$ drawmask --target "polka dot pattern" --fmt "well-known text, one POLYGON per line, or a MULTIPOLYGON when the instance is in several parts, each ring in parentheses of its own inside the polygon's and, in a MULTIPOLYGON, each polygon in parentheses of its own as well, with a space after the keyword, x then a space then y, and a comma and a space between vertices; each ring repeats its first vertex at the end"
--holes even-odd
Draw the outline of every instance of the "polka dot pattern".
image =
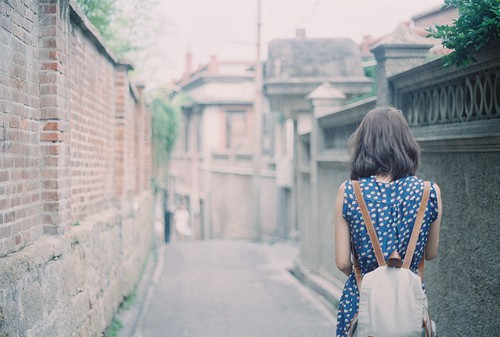
MULTIPOLYGON (((397 250, 403 260, 420 204, 423 192, 424 181, 414 176, 408 176, 389 183, 378 182, 373 176, 359 179, 360 186, 378 237, 380 245, 386 260, 393 251, 397 250)), ((363 274, 373 270, 378 266, 374 252, 356 200, 353 187, 351 181, 346 181, 343 208, 343 216, 349 224, 351 239, 355 246, 357 257, 363 274)), ((351 321, 358 310, 359 294, 353 271, 345 284, 338 308, 337 325, 337 337, 343 337, 348 336, 348 330, 351 321)), ((420 234, 410 268, 415 274, 422 258, 427 240, 430 224, 438 217, 437 195, 433 184, 431 181, 431 190, 420 234)))

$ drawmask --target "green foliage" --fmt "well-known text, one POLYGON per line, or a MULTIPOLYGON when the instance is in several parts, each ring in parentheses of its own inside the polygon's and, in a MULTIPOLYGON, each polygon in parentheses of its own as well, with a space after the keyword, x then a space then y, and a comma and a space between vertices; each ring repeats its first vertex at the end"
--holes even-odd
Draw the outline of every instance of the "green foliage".
POLYGON ((180 93, 169 99, 165 93, 157 92, 153 98, 151 103, 152 117, 152 132, 153 160, 154 168, 152 184, 156 191, 166 185, 166 170, 168 162, 176 141, 180 119, 181 111, 181 106, 188 104, 192 101, 188 95, 180 93))
POLYGON ((113 18, 114 14, 116 14, 115 4, 116 0, 77 0, 77 2, 85 14, 92 23, 106 40, 112 39, 112 33, 110 28, 110 24, 113 18))
POLYGON ((142 82, 156 82, 155 86, 164 83, 164 73, 171 65, 166 61, 166 57, 169 53, 172 44, 165 43, 165 38, 171 35, 170 27, 172 26, 166 16, 166 11, 162 9, 162 2, 155 0, 76 0, 85 14, 105 39, 107 45, 117 58, 131 61, 134 65, 134 70, 130 76, 138 79, 142 82))
POLYGON ((121 321, 115 318, 114 318, 111 325, 107 328, 104 334, 105 337, 116 337, 121 329, 123 329, 123 325, 121 321))
POLYGON ((365 76, 371 78, 375 78, 376 76, 376 65, 370 65, 372 66, 368 66, 364 67, 364 70, 365 76))
POLYGON ((155 153, 155 157, 161 159, 167 159, 173 148, 177 136, 179 117, 178 113, 170 101, 162 97, 155 97, 151 103, 152 115, 152 125, 153 145, 155 153))
POLYGON ((452 50, 451 54, 445 55, 445 66, 455 65, 460 66, 465 66, 475 61, 474 54, 480 51, 499 44, 500 42, 500 0, 445 0, 445 5, 457 7, 461 16, 456 20, 452 26, 444 25, 438 25, 434 28, 429 29, 430 34, 427 36, 442 39, 443 46, 452 50))
POLYGON ((125 311, 130 310, 135 303, 136 303, 138 296, 138 285, 136 284, 133 290, 130 294, 125 297, 124 301, 120 304, 120 308, 118 309, 125 311))

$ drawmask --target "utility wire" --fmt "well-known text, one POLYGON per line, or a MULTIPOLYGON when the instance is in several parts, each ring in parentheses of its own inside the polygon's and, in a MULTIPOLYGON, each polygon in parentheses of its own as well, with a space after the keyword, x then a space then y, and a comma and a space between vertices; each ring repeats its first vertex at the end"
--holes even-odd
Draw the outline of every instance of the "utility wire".
POLYGON ((299 25, 300 25, 306 21, 314 14, 318 7, 320 5, 329 0, 317 0, 301 19, 296 22, 292 27, 287 29, 288 30, 283 31, 283 33, 279 34, 279 38, 283 38, 287 36, 289 32, 295 32, 299 25))

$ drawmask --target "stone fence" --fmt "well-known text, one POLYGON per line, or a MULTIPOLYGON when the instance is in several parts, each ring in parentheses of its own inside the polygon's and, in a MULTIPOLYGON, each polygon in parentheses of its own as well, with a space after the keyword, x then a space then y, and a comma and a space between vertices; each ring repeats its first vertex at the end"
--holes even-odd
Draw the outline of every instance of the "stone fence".
POLYGON ((132 67, 117 60, 73 0, 0 1, 0 324, 0 336, 100 336, 112 319, 124 297, 132 292, 153 246, 151 175, 150 114, 142 99, 143 86, 132 85, 127 74, 132 67))
POLYGON ((418 173, 422 178, 435 180, 441 188, 443 204, 443 219, 441 229, 439 255, 438 259, 429 263, 426 269, 426 280, 430 305, 439 329, 446 336, 492 336, 498 334, 500 327, 498 303, 500 299, 500 288, 497 276, 500 275, 500 229, 498 225, 500 194, 500 68, 499 48, 477 55, 477 63, 461 69, 443 68, 441 60, 436 60, 390 78, 394 105, 401 109, 408 119, 414 134, 422 149, 422 163, 418 173), (467 319, 461 319, 466 311, 467 319))
MULTIPOLYGON (((413 64, 404 71, 404 46, 379 45, 375 51, 376 57, 383 56, 383 60, 377 59, 378 66, 387 68, 378 72, 392 75, 377 78, 377 84, 384 89, 382 100, 377 97, 368 98, 358 102, 330 109, 328 113, 312 108, 310 132, 297 134, 298 151, 296 184, 298 201, 297 218, 299 222, 301 261, 302 267, 329 282, 330 299, 338 296, 346 278, 335 267, 334 205, 338 187, 349 177, 349 157, 347 151, 347 141, 366 113, 377 105, 390 104, 402 110, 409 122, 413 133, 422 148, 422 161, 417 175, 423 179, 435 181, 441 188, 444 206, 439 257, 426 265, 425 278, 431 312, 441 336, 494 336, 500 328, 498 317, 498 304, 500 289, 497 277, 500 273, 500 229, 499 224, 500 176, 498 172, 500 160, 500 86, 498 49, 477 55, 477 63, 462 69, 444 68, 440 59, 418 66, 413 64), (388 51, 396 47, 401 50, 394 59, 388 51), (399 67, 394 73, 393 63, 399 67)), ((311 98, 312 107, 317 106, 311 98)))

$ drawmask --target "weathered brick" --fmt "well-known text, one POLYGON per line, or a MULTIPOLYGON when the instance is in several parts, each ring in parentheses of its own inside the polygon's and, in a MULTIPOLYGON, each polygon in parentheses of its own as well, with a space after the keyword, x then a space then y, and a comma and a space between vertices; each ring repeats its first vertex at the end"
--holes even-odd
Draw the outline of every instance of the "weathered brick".
POLYGON ((8 213, 4 214, 4 219, 6 223, 11 222, 12 222, 16 219, 15 215, 15 211, 9 211, 8 213))
POLYGON ((52 224, 47 224, 49 225, 44 225, 43 230, 44 228, 44 233, 48 235, 59 235, 64 234, 66 228, 52 224))
POLYGON ((45 190, 44 192, 43 190, 42 197, 43 199, 49 201, 55 201, 59 200, 59 196, 58 191, 54 190, 45 190))
POLYGON ((43 211, 47 212, 51 212, 58 211, 60 208, 60 206, 58 202, 50 202, 48 201, 43 204, 43 211))
POLYGON ((42 186, 44 189, 48 189, 55 190, 58 188, 59 184, 59 180, 58 179, 54 179, 52 180, 44 180, 42 184, 42 186))
POLYGON ((10 199, 0 199, 0 209, 2 210, 6 210, 10 205, 10 199))
POLYGON ((40 88, 40 93, 41 95, 52 94, 57 94, 57 86, 50 84, 46 85, 41 85, 40 88))
POLYGON ((9 171, 5 170, 1 170, 3 171, 0 171, 0 183, 6 181, 10 180, 9 179, 10 174, 9 171))
MULTIPOLYGON (((12 236, 11 235, 11 230, 12 226, 10 225, 3 225, 5 226, 0 226, 0 238, 4 238, 12 236)), ((3 215, 0 215, 0 224, 3 224, 3 215)))
MULTIPOLYGON (((16 207, 20 205, 21 201, 20 197, 19 196, 15 196, 17 197, 11 198, 11 207, 16 207)), ((17 216, 16 217, 17 219, 17 216)))
POLYGON ((58 76, 56 73, 50 72, 41 71, 39 75, 39 80, 41 84, 48 83, 57 83, 58 76))
POLYGON ((55 61, 51 61, 43 62, 41 66, 42 70, 47 70, 56 71, 60 70, 60 65, 58 61, 57 60, 55 61))
POLYGON ((51 130, 59 130, 58 125, 59 125, 57 121, 48 121, 50 122, 46 122, 43 128, 44 131, 51 130))
POLYGON ((63 140, 63 133, 55 131, 56 132, 42 132, 40 136, 40 140, 43 141, 58 142, 63 140))
POLYGON ((58 5, 56 4, 42 4, 44 5, 40 5, 39 8, 41 14, 53 14, 57 13, 58 7, 58 5))
POLYGON ((50 155, 56 155, 60 154, 60 147, 57 145, 47 145, 49 146, 45 146, 41 149, 43 150, 45 154, 50 155))

